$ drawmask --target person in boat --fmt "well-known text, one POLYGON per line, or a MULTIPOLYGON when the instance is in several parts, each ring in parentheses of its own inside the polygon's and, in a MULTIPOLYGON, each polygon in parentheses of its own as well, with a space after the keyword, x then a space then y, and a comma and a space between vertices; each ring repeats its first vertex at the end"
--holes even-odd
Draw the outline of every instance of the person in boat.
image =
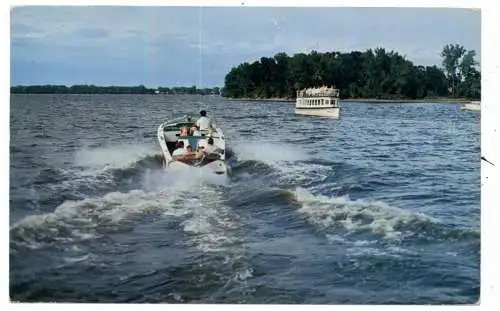
POLYGON ((181 130, 180 137, 187 137, 188 135, 188 129, 186 127, 182 127, 181 130))
POLYGON ((188 145, 189 146, 186 146, 184 153, 179 155, 178 158, 180 160, 186 160, 191 159, 195 157, 195 152, 193 150, 192 146, 188 145))
POLYGON ((197 155, 195 156, 198 160, 198 158, 203 158, 201 157, 207 156, 207 154, 204 150, 204 146, 199 146, 201 147, 198 147, 195 154, 197 155))
POLYGON ((176 149, 173 151, 172 156, 172 157, 176 157, 183 156, 186 154, 186 150, 184 148, 184 143, 181 139, 181 141, 178 141, 176 145, 176 149))
POLYGON ((196 126, 192 126, 194 127, 191 127, 189 131, 191 137, 192 136, 201 136, 200 130, 199 132, 198 129, 196 126))
POLYGON ((189 160, 202 158, 205 154, 203 151, 194 151, 193 147, 189 145, 186 148, 187 151, 186 152, 181 158, 181 160, 189 160))
POLYGON ((203 156, 202 151, 198 150, 196 151, 195 152, 192 146, 188 145, 186 148, 187 152, 186 152, 185 156, 197 158, 203 156))
POLYGON ((207 145, 204 151, 208 154, 217 154, 221 152, 222 150, 214 145, 214 141, 213 138, 209 137, 207 141, 207 145))
POLYGON ((210 118, 206 116, 206 112, 205 110, 201 110, 200 113, 200 118, 196 121, 196 125, 200 131, 206 131, 211 129, 215 129, 215 126, 211 119, 212 118, 210 118))

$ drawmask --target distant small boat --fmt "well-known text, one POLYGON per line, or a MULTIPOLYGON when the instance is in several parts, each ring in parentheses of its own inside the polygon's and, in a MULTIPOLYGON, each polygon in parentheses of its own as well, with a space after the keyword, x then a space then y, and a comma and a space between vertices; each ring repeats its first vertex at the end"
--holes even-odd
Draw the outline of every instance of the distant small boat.
POLYGON ((338 89, 326 87, 322 87, 318 88, 308 88, 297 91, 296 105, 295 110, 295 114, 325 117, 334 119, 338 119, 340 114, 339 93, 338 89))
POLYGON ((481 102, 479 101, 472 101, 469 103, 463 104, 465 105, 461 107, 462 110, 479 111, 481 110, 481 102))

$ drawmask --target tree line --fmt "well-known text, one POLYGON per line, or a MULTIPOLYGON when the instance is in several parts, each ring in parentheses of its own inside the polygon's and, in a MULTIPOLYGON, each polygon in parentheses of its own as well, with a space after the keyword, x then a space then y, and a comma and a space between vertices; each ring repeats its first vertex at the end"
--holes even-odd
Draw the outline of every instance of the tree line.
POLYGON ((196 86, 193 86, 189 87, 158 87, 158 91, 162 93, 169 94, 189 94, 210 95, 219 95, 220 93, 220 89, 219 87, 207 88, 196 88, 196 86))
POLYGON ((159 94, 196 94, 201 95, 220 94, 220 87, 208 88, 196 88, 196 86, 186 87, 168 87, 148 88, 143 85, 135 86, 107 86, 85 85, 74 85, 70 86, 60 85, 34 85, 24 86, 21 85, 17 86, 11 86, 11 94, 159 94))
POLYGON ((289 56, 285 53, 279 53, 272 57, 263 57, 252 63, 245 62, 231 69, 225 78, 222 96, 234 98, 295 98, 296 91, 307 87, 332 86, 340 89, 341 98, 407 99, 419 99, 437 97, 461 97, 476 99, 481 97, 481 75, 478 69, 474 50, 468 51, 462 46, 449 44, 444 47, 441 53, 443 67, 415 65, 397 52, 387 51, 383 48, 369 49, 363 52, 353 51, 348 53, 334 52, 321 53, 314 51, 308 54, 300 53, 289 56))

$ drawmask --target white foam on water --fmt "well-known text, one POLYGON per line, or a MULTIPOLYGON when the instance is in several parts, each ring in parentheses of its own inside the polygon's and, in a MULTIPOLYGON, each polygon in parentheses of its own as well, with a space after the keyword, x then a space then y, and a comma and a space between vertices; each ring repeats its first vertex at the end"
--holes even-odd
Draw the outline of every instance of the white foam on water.
POLYGON ((221 207, 211 210, 204 207, 193 207, 192 213, 189 219, 183 222, 183 229, 186 233, 188 237, 188 245, 197 249, 205 254, 211 254, 224 255, 224 260, 214 263, 218 266, 223 265, 217 269, 229 269, 230 273, 224 286, 229 286, 236 281, 238 287, 244 282, 253 277, 254 270, 250 265, 245 255, 245 247, 243 238, 237 233, 240 226, 238 221, 234 216, 230 216, 231 211, 227 208, 221 207))
POLYGON ((336 243, 345 244, 348 242, 345 237, 339 236, 341 235, 327 234, 326 237, 328 241, 336 243))
POLYGON ((259 142, 241 142, 236 144, 235 149, 238 160, 252 160, 264 163, 276 169, 279 173, 277 181, 280 184, 296 184, 307 185, 311 183, 325 181, 330 175, 334 174, 333 168, 327 165, 307 163, 300 163, 303 161, 312 159, 310 151, 301 146, 283 143, 259 142))
POLYGON ((63 177, 61 181, 57 183, 51 183, 47 185, 53 192, 61 192, 70 189, 74 190, 78 189, 83 185, 87 188, 99 187, 100 184, 113 184, 113 179, 112 170, 132 168, 137 162, 148 157, 159 156, 159 149, 150 145, 132 144, 127 145, 111 145, 97 148, 83 147, 76 151, 73 157, 72 164, 68 167, 58 167, 57 170, 63 177))
POLYGON ((404 230, 406 224, 416 221, 427 222, 434 220, 429 217, 420 213, 409 211, 399 208, 390 206, 384 202, 378 201, 357 200, 351 201, 348 196, 336 197, 331 197, 320 195, 316 195, 305 189, 301 188, 297 188, 295 193, 296 199, 301 205, 298 212, 306 216, 309 221, 321 230, 331 229, 337 227, 346 229, 349 233, 369 231, 376 236, 380 236, 384 239, 394 241, 402 241, 404 232, 398 230, 404 230))
POLYGON ((184 299, 181 297, 183 296, 177 293, 169 293, 168 296, 173 298, 175 300, 180 302, 184 302, 184 299))
POLYGON ((409 249, 394 245, 390 245, 385 248, 388 250, 388 251, 394 254, 415 255, 414 256, 419 254, 415 251, 409 250, 409 249))
POLYGON ((244 142, 235 142, 234 149, 238 160, 255 160, 263 162, 267 164, 275 164, 283 162, 294 162, 309 159, 306 150, 299 146, 282 143, 265 142, 257 141, 246 141, 244 142))
MULTIPOLYGON (((176 210, 170 209, 166 212, 169 216, 173 215, 182 217, 181 228, 185 234, 187 246, 198 250, 206 254, 224 254, 224 262, 217 263, 227 266, 232 267, 235 262, 239 262, 245 258, 244 253, 244 241, 240 231, 241 227, 241 222, 238 216, 229 206, 225 204, 221 191, 218 189, 207 185, 203 179, 196 181, 192 181, 187 183, 182 182, 182 187, 189 185, 179 197, 179 206, 183 207, 176 210)), ((253 276, 253 269, 244 263, 243 266, 232 271, 232 275, 227 282, 234 281, 241 282, 253 276)))
POLYGON ((209 185, 214 185, 225 186, 229 185, 229 180, 227 176, 214 174, 211 170, 202 168, 188 168, 184 170, 176 172, 161 170, 147 170, 143 175, 142 187, 147 191, 160 191, 164 189, 168 189, 171 191, 188 191, 195 192, 200 188, 209 185))
POLYGON ((184 209, 189 210, 189 217, 182 223, 183 229, 187 234, 191 245, 204 252, 221 252, 230 249, 232 245, 242 241, 236 234, 237 230, 240 226, 237 217, 228 206, 223 203, 219 193, 213 189, 203 188, 184 201, 184 209))
POLYGON ((324 182, 333 172, 333 168, 328 166, 319 164, 294 163, 286 165, 284 163, 277 168, 280 170, 280 175, 278 179, 279 183, 292 183, 296 184, 298 183, 304 186, 314 182, 324 182))
POLYGON ((10 231, 13 243, 34 249, 53 245, 64 246, 69 243, 98 238, 113 231, 122 229, 133 224, 129 221, 143 214, 157 213, 159 217, 178 217, 181 221, 181 228, 186 234, 188 246, 194 247, 205 252, 222 252, 241 239, 234 234, 240 226, 237 217, 224 202, 219 187, 222 181, 227 181, 225 177, 211 173, 203 174, 196 168, 191 171, 174 173, 157 170, 147 170, 144 174, 142 189, 128 192, 112 192, 100 197, 89 198, 77 201, 67 201, 56 207, 53 212, 44 214, 27 216, 11 226, 10 231))
POLYGON ((234 279, 238 281, 244 281, 248 279, 253 277, 253 274, 254 272, 253 268, 247 268, 249 269, 244 269, 240 271, 237 271, 234 276, 234 279))
POLYGON ((85 147, 79 150, 75 153, 74 160, 75 165, 95 170, 100 170, 112 168, 116 169, 119 168, 124 168, 128 167, 142 158, 156 154, 159 150, 150 145, 132 144, 127 144, 125 145, 114 145, 96 148, 89 148, 85 147))
POLYGON ((140 160, 150 156, 154 156, 159 154, 159 149, 151 145, 133 144, 122 144, 118 145, 111 145, 95 148, 83 147, 74 153, 73 166, 69 173, 72 175, 71 178, 62 182, 63 187, 68 188, 74 187, 75 183, 81 184, 84 183, 91 185, 97 182, 112 182, 111 170, 116 169, 126 169, 131 167, 140 160))
MULTIPOLYGON (((181 229, 185 234, 187 246, 206 252, 228 253, 231 263, 239 259, 239 245, 243 242, 237 231, 241 226, 237 217, 224 202, 220 188, 229 185, 228 178, 202 169, 193 169, 180 172, 167 172, 162 169, 146 169, 143 174, 141 188, 127 192, 111 192, 99 197, 92 197, 75 201, 67 201, 56 207, 53 212, 28 216, 10 226, 11 241, 14 245, 35 249, 54 246, 67 249, 69 245, 85 240, 98 238, 116 231, 130 229, 142 214, 156 214, 160 217, 179 217, 181 229)), ((89 182, 98 177, 103 178, 102 173, 110 169, 128 168, 142 158, 151 155, 151 150, 143 146, 124 146, 117 148, 111 147, 79 150, 75 157, 75 165, 84 168, 83 172, 74 178, 80 181, 87 176, 89 182)), ((67 263, 85 261, 85 253, 68 256, 67 263)), ((237 278, 244 279, 249 275, 238 270, 234 273, 243 273, 237 278)))
POLYGON ((352 257, 366 256, 373 257, 388 257, 401 259, 401 258, 409 256, 414 256, 418 255, 418 253, 402 247, 393 245, 381 245, 376 241, 371 241, 368 243, 358 243, 354 242, 351 247, 346 250, 346 255, 352 257))
POLYGON ((166 194, 150 193, 139 190, 134 190, 126 193, 116 192, 109 193, 102 197, 90 198, 78 201, 67 201, 56 208, 53 212, 44 214, 27 216, 10 227, 11 241, 30 248, 38 248, 50 245, 96 238, 100 236, 98 229, 118 227, 121 221, 126 219, 130 216, 151 211, 159 211, 171 209, 176 196, 175 192, 166 194))
MULTIPOLYGON (((176 207, 167 210, 163 213, 167 216, 181 217, 182 221, 180 224, 186 238, 186 245, 204 253, 224 254, 225 260, 221 264, 230 266, 244 258, 242 254, 244 241, 240 233, 241 223, 237 215, 229 206, 225 204, 223 194, 217 186, 227 186, 227 177, 215 175, 211 172, 201 173, 199 169, 194 169, 175 173, 169 172, 151 172, 146 179, 146 188, 161 191, 164 186, 170 191, 174 191, 179 194, 174 202, 176 207)), ((241 281, 252 277, 252 268, 245 267, 234 270, 231 279, 241 281)))
POLYGON ((82 256, 76 257, 68 257, 64 258, 64 261, 67 263, 77 263, 85 261, 90 258, 90 254, 87 254, 82 256))
POLYGON ((393 253, 387 250, 382 248, 368 247, 354 247, 356 248, 351 248, 347 249, 346 255, 350 257, 362 257, 366 256, 375 257, 384 257, 401 258, 401 254, 393 253))
POLYGON ((377 241, 360 240, 356 240, 358 241, 354 241, 353 244, 355 246, 365 246, 369 245, 376 244, 377 241))

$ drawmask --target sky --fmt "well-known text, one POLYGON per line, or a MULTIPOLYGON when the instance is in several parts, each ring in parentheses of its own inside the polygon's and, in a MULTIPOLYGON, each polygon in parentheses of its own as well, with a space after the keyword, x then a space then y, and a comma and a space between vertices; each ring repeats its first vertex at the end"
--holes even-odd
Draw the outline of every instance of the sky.
POLYGON ((11 85, 48 84, 144 85, 148 87, 167 86, 189 86, 206 87, 223 86, 225 76, 230 69, 246 61, 250 62, 282 52, 292 55, 299 52, 349 51, 380 47, 403 54, 417 65, 441 65, 440 53, 445 44, 461 44, 468 50, 476 50, 478 62, 481 56, 481 12, 473 9, 431 8, 349 8, 327 7, 319 8, 297 7, 164 7, 87 6, 73 7, 55 6, 24 6, 11 9, 11 85))

